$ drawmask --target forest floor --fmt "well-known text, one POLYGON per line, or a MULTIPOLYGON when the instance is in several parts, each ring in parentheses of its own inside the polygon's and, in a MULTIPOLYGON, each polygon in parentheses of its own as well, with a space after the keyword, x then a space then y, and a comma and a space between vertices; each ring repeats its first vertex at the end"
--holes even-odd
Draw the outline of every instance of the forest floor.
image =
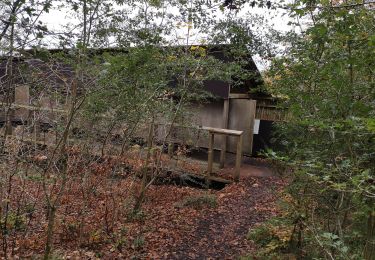
MULTIPOLYGON (((246 238, 249 231, 253 228, 279 213, 277 203, 279 196, 286 184, 283 180, 262 164, 258 165, 252 161, 242 165, 240 182, 229 184, 221 190, 207 190, 171 185, 164 185, 152 186, 148 193, 143 209, 143 216, 133 222, 130 233, 137 234, 133 238, 133 242, 128 244, 128 248, 122 252, 103 251, 99 255, 105 258, 164 259, 236 259, 240 256, 250 255, 256 251, 256 245, 246 238)), ((218 174, 221 176, 228 177, 233 174, 232 162, 218 174)), ((78 258, 82 257, 81 251, 78 258)))
MULTIPOLYGON (((260 177, 244 178, 240 184, 232 184, 220 191, 216 193, 218 205, 216 208, 206 209, 193 213, 197 214, 193 219, 189 218, 185 221, 190 221, 189 230, 179 229, 177 235, 182 238, 176 241, 171 240, 163 246, 151 257, 169 259, 234 259, 254 252, 255 246, 246 236, 250 229, 272 217, 277 214, 277 210, 275 206, 276 196, 276 192, 279 191, 283 184, 276 178, 269 177, 265 178, 260 177)), ((176 226, 172 226, 171 229, 176 229, 176 226)))
MULTIPOLYGON (((246 238, 249 230, 278 214, 277 200, 286 183, 267 168, 252 165, 244 166, 240 182, 228 184, 221 190, 203 189, 173 185, 152 185, 148 191, 141 212, 135 215, 130 214, 133 195, 139 184, 139 179, 128 176, 108 178, 105 165, 99 165, 96 170, 103 173, 93 175, 92 179, 86 182, 86 187, 79 186, 73 180, 69 185, 57 214, 54 241, 54 250, 56 259, 231 259, 250 254, 256 250, 254 243, 246 238)), ((35 199, 35 211, 28 221, 26 229, 15 236, 13 242, 9 237, 9 244, 13 244, 12 257, 28 258, 41 256, 45 239, 46 218, 42 195, 36 186, 29 186, 29 192, 35 199)), ((220 175, 232 174, 230 167, 220 175)))

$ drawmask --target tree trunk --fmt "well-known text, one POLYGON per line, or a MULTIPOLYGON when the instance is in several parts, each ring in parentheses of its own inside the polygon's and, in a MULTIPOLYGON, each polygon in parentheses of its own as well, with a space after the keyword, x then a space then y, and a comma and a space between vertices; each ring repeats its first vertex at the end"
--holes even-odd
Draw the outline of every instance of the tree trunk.
POLYGON ((365 260, 371 260, 375 259, 375 211, 370 211, 368 216, 367 227, 367 239, 366 244, 364 250, 364 255, 363 255, 365 260))
POLYGON ((152 147, 153 146, 154 130, 154 121, 153 119, 149 129, 147 144, 148 147, 146 161, 142 171, 142 181, 140 191, 135 203, 133 210, 134 214, 140 210, 146 191, 146 189, 148 181, 149 169, 148 165, 150 160, 152 147))
POLYGON ((53 234, 55 221, 56 209, 54 206, 49 205, 48 208, 48 225, 46 242, 44 255, 43 259, 46 260, 50 259, 50 255, 52 250, 53 238, 53 234))

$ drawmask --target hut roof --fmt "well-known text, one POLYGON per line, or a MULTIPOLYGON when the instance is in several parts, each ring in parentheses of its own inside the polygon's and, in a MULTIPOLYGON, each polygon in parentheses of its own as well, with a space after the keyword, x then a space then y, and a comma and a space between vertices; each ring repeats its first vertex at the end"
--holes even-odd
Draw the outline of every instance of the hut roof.
MULTIPOLYGON (((15 70, 13 74, 15 83, 20 84, 30 83, 25 80, 43 83, 49 83, 43 85, 51 85, 55 88, 61 88, 62 85, 69 85, 73 79, 74 75, 73 67, 63 62, 49 59, 50 54, 57 54, 61 53, 69 55, 75 55, 75 49, 32 49, 22 52, 21 56, 13 59, 15 70), (22 67, 32 69, 27 72, 27 78, 23 75, 22 67)), ((249 53, 242 53, 241 59, 245 61, 243 69, 252 72, 252 76, 245 80, 242 80, 239 85, 229 87, 229 83, 218 80, 208 80, 204 82, 204 89, 218 97, 224 98, 228 98, 230 93, 252 93, 251 95, 255 97, 269 97, 270 95, 264 91, 260 91, 256 88, 262 83, 261 75, 254 61, 249 53)), ((237 57, 232 51, 231 45, 200 45, 200 47, 206 48, 207 54, 225 63, 235 61, 237 57)), ((127 48, 96 48, 88 49, 89 55, 96 56, 106 53, 117 54, 129 52, 127 48)), ((0 57, 0 85, 6 77, 8 57, 0 57)), ((186 46, 173 46, 171 47, 160 47, 163 48, 182 48, 186 46)), ((65 92, 67 90, 61 90, 65 92)))

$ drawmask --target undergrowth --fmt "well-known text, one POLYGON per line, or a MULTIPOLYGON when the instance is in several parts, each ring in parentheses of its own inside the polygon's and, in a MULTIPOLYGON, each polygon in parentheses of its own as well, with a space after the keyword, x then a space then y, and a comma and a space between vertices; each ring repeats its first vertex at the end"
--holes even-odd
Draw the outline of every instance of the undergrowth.
POLYGON ((214 208, 217 207, 217 199, 215 195, 209 194, 202 194, 204 195, 193 196, 189 196, 179 203, 176 204, 176 206, 181 208, 184 207, 191 207, 195 209, 201 209, 204 207, 214 208))

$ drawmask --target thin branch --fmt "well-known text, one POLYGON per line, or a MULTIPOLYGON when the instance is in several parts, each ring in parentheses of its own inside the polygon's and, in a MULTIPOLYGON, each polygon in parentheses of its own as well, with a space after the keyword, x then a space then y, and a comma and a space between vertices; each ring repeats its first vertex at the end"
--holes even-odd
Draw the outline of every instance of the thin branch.
POLYGON ((5 35, 9 27, 13 22, 14 21, 12 21, 18 9, 22 6, 23 2, 20 0, 16 0, 13 4, 9 17, 7 21, 3 21, 4 24, 5 22, 5 28, 4 26, 3 30, 0 35, 0 43, 1 41, 5 35))

